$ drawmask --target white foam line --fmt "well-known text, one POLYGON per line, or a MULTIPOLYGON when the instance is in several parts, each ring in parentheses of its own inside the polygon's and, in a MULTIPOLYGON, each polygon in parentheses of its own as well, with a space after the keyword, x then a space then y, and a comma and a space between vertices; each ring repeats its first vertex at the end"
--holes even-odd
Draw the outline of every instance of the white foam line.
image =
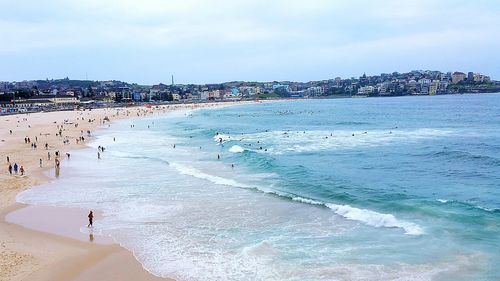
POLYGON ((229 179, 205 173, 193 167, 176 163, 171 163, 170 166, 176 169, 180 174, 193 176, 194 177, 207 180, 215 184, 231 186, 245 188, 251 188, 251 186, 229 179))
POLYGON ((386 214, 364 209, 355 208, 348 205, 340 205, 328 203, 324 205, 331 209, 336 213, 348 219, 353 220, 359 221, 367 225, 375 227, 400 228, 404 229, 406 234, 411 235, 420 235, 424 233, 420 226, 416 224, 408 222, 398 220, 391 214, 386 214))

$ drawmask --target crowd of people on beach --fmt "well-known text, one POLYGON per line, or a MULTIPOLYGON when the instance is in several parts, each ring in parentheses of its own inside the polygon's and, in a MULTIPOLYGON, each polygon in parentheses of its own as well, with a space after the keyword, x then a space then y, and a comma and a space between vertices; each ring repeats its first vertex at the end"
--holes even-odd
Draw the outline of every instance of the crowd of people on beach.
MULTIPOLYGON (((88 118, 84 116, 84 112, 79 112, 80 117, 75 118, 77 122, 72 122, 68 119, 64 119, 62 122, 58 123, 55 120, 56 128, 55 135, 62 139, 62 145, 80 144, 86 141, 91 135, 91 130, 80 130, 80 136, 74 139, 70 136, 64 134, 71 125, 75 129, 79 127, 79 122, 84 122, 93 123, 98 120, 95 118, 88 118)), ((39 148, 39 137, 42 138, 50 136, 51 132, 45 132, 33 137, 29 136, 24 136, 24 143, 30 146, 30 149, 37 152, 39 148)), ((47 161, 51 161, 53 159, 55 168, 59 169, 61 164, 60 159, 61 155, 59 151, 52 151, 54 158, 51 153, 49 143, 45 142, 43 146, 47 152, 47 161)), ((8 171, 10 175, 16 175, 21 174, 23 177, 25 174, 25 167, 15 162, 11 162, 11 158, 7 156, 8 171)), ((116 109, 116 112, 111 116, 115 117, 119 117, 120 115, 129 117, 132 113, 132 111, 127 109, 116 109)), ((146 116, 155 112, 152 109, 148 108, 145 109, 137 108, 136 113, 137 116, 146 116)), ((106 116, 99 120, 99 125, 103 125, 110 121, 110 117, 106 116)), ((17 126, 19 129, 21 120, 24 122, 29 122, 27 118, 31 115, 29 114, 17 121, 18 125, 17 126)), ((101 153, 105 152, 105 147, 99 146, 98 151, 98 159, 101 159, 101 153)), ((40 168, 44 168, 44 159, 39 157, 38 162, 40 168)), ((164 113, 171 108, 167 106, 167 107, 160 108, 164 113)), ((9 135, 13 135, 14 131, 10 128, 9 135)), ((66 153, 67 159, 70 159, 70 153, 66 153)), ((27 124, 28 128, 31 128, 31 124, 27 124)))
MULTIPOLYGON (((7 167, 9 175, 17 175, 24 176, 26 172, 24 165, 21 165, 16 162, 11 162, 10 156, 6 156, 8 167, 7 167)), ((33 137, 27 136, 24 137, 24 144, 29 145, 31 150, 37 151, 39 147, 39 137, 43 139, 51 135, 51 133, 48 132, 44 133, 38 133, 40 134, 33 137)), ((66 124, 68 124, 69 120, 64 120, 64 124, 57 124, 57 129, 54 135, 62 138, 63 145, 71 145, 71 136, 64 136, 63 134, 66 130, 64 126, 66 124)), ((60 159, 62 156, 59 150, 54 150, 56 151, 51 151, 55 154, 54 161, 54 168, 56 168, 56 176, 61 164, 60 159)), ((76 144, 80 144, 86 140, 84 135, 91 136, 91 131, 89 130, 85 131, 80 129, 80 136, 74 140, 76 144)), ((44 142, 43 147, 47 152, 47 161, 49 161, 53 158, 50 149, 49 142, 44 142)), ((44 162, 43 158, 39 158, 38 163, 40 168, 44 168, 44 162)), ((68 151, 65 154, 67 159, 70 159, 71 155, 68 151)), ((13 135, 14 132, 11 128, 9 131, 9 135, 13 135)), ((28 118, 23 118, 23 122, 28 122, 28 118)), ((78 128, 78 123, 74 123, 74 128, 78 128)), ((32 126, 28 124, 28 129, 32 126)), ((84 120, 83 116, 81 119, 84 120)))

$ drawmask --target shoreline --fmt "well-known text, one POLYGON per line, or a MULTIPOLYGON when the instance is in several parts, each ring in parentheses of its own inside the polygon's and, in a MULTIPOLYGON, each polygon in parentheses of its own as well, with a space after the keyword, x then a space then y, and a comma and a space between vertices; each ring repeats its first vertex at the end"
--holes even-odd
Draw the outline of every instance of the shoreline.
MULTIPOLYGON (((0 280, 117 280, 173 280, 155 276, 143 268, 132 253, 114 241, 101 242, 105 237, 97 237, 90 241, 75 236, 73 229, 68 232, 68 224, 57 228, 57 224, 46 225, 40 224, 33 226, 31 217, 40 213, 47 215, 49 219, 44 221, 66 221, 82 214, 86 220, 86 210, 67 212, 66 208, 27 205, 16 202, 16 197, 19 192, 56 180, 57 176, 48 175, 51 170, 55 170, 45 156, 47 152, 60 151, 60 159, 65 160, 65 153, 84 148, 88 148, 87 141, 76 144, 74 140, 83 134, 87 138, 86 131, 104 130, 115 121, 119 120, 149 117, 184 109, 195 109, 250 104, 255 102, 236 102, 232 103, 185 104, 162 106, 151 108, 142 107, 99 109, 80 111, 62 111, 0 116, 0 161, 5 161, 8 155, 10 162, 25 166, 26 176, 9 175, 7 171, 7 161, 4 170, 0 174, 0 243, 0 280), (23 137, 35 137, 39 147, 35 149, 22 141, 23 137), (50 133, 56 131, 56 125, 64 125, 63 136, 59 137, 50 133), (50 143, 47 151, 43 146, 44 142, 50 143), (63 144, 62 140, 67 138, 71 144, 63 144), (39 167, 39 158, 43 160, 43 167, 39 167), (109 121, 104 121, 105 117, 109 117, 109 121), (88 123, 88 118, 95 121, 88 123)), ((61 171, 64 171, 65 161, 61 161, 61 171)), ((78 228, 76 232, 83 235, 78 228)), ((75 228, 74 224, 69 226, 75 228)))

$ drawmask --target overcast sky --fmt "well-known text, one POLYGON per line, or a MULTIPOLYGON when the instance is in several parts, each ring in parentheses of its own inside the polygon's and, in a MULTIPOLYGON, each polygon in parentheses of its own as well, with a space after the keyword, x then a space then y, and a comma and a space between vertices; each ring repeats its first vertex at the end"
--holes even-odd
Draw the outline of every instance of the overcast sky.
POLYGON ((169 83, 172 73, 177 83, 209 83, 239 80, 256 81, 290 80, 304 81, 356 76, 417 69, 474 71, 490 75, 495 79, 500 79, 500 6, 498 1, 424 0, 345 1, 287 0, 248 1, 152 0, 92 0, 86 1, 40 0, 0 1, 0 81, 6 81, 68 77, 76 79, 106 80, 113 79, 142 84, 169 83))

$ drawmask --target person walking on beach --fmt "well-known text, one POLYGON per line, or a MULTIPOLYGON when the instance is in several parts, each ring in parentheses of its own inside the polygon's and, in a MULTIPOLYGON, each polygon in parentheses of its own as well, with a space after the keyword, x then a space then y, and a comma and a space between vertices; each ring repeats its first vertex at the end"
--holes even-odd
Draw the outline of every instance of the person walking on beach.
POLYGON ((10 175, 12 175, 12 170, 13 168, 11 164, 10 163, 8 168, 10 175))
POLYGON ((39 165, 41 169, 42 167, 42 160, 40 157, 39 161, 39 165))
POLYGON ((17 174, 18 172, 18 167, 17 163, 14 163, 13 170, 14 168, 14 173, 17 174))
POLYGON ((22 177, 24 174, 24 168, 21 164, 20 168, 20 172, 22 177))
POLYGON ((100 152, 97 153, 98 159, 101 159, 100 152))
POLYGON ((88 218, 89 222, 88 227, 93 227, 93 217, 94 217, 93 215, 93 211, 90 211, 89 215, 88 213, 88 218))

